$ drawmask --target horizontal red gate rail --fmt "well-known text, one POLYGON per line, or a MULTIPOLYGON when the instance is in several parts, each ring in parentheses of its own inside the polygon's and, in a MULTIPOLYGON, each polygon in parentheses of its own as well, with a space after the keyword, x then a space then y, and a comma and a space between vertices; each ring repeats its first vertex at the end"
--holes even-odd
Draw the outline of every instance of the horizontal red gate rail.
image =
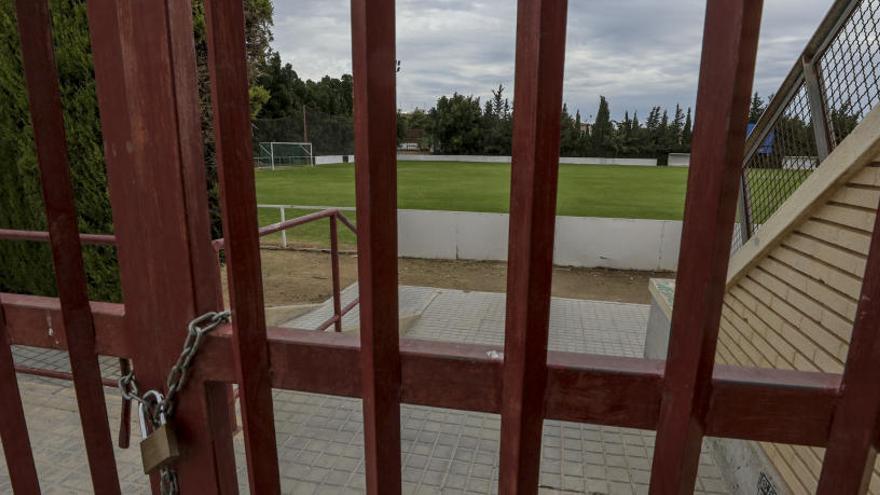
MULTIPOLYGON (((0 240, 14 240, 27 241, 48 242, 50 239, 49 232, 43 231, 16 230, 8 229, 0 229, 0 240)), ((84 245, 115 245, 116 241, 115 236, 103 234, 81 234, 79 236, 80 243, 84 245)))
MULTIPOLYGON (((705 435, 822 447, 827 444, 833 412, 838 401, 839 375, 795 371, 715 366, 705 435)), ((547 360, 548 369, 545 418, 631 428, 654 429, 658 423, 663 374, 663 361, 566 353, 550 351, 547 360)), ((501 361, 494 357, 499 347, 402 339, 401 344, 401 401, 405 403, 499 414, 501 401, 501 361)), ((361 397, 359 341, 357 335, 270 328, 268 338, 272 368, 272 386, 276 388, 351 397, 361 397)), ((10 343, 65 350, 66 343, 57 331, 49 337, 47 327, 63 325, 57 299, 3 293, 0 297, 6 313, 10 343)), ((131 355, 124 337, 123 305, 107 303, 92 303, 98 353, 126 358, 131 355)), ((200 379, 230 383, 235 380, 229 327, 209 336, 195 372, 200 379)))

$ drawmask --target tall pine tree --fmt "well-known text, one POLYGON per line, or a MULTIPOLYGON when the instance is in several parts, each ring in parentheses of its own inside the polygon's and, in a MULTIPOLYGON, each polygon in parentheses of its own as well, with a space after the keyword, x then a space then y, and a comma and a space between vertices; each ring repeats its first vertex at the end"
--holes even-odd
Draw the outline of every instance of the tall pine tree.
POLYGON ((600 96, 600 101, 594 124, 592 128, 591 143, 591 152, 597 156, 606 156, 609 150, 613 129, 610 114, 609 106, 607 100, 604 96, 600 96))

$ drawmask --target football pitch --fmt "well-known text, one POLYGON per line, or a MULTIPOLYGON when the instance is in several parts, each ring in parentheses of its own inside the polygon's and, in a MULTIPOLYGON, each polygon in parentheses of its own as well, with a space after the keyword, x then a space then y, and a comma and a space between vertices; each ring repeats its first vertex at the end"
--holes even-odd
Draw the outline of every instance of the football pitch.
MULTIPOLYGON (((676 220, 682 219, 687 176, 686 168, 562 164, 559 173, 557 207, 557 215, 574 216, 676 220)), ((506 213, 509 207, 510 166, 501 164, 447 162, 398 162, 398 208, 405 209, 464 211, 506 213)), ((334 206, 355 206, 354 169, 353 164, 340 164, 255 171, 258 204, 334 206)), ((289 232, 289 238, 300 241, 326 243, 327 227, 322 223, 304 226, 289 232)), ((260 225, 279 221, 278 210, 260 209, 260 225)), ((310 212, 288 210, 287 219, 310 212)), ((343 243, 350 244, 353 240, 347 233, 342 236, 343 243)), ((348 212, 347 216, 354 217, 354 212, 348 212)))

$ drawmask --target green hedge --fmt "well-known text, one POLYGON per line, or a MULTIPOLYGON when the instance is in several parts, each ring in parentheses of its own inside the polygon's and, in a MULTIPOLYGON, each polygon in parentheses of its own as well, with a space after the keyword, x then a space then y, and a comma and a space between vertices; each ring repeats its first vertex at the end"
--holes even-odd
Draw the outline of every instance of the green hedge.
MULTIPOLYGON (((51 0, 56 62, 58 68, 68 145, 68 154, 74 184, 80 231, 88 233, 113 233, 102 147, 102 143, 90 49, 85 2, 80 0, 51 0)), ((3 103, 0 107, 0 228, 47 230, 27 98, 21 63, 20 43, 12 0, 0 0, 0 99, 3 103)), ((0 291, 55 296, 55 287, 51 256, 48 245, 21 241, 0 241, 0 291)), ((114 247, 84 247, 84 259, 91 299, 117 301, 121 298, 114 247)))

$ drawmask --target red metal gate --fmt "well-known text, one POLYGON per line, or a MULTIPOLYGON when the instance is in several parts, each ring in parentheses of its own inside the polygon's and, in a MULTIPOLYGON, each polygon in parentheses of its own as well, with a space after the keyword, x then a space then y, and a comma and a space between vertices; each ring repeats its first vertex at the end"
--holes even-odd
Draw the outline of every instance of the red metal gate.
MULTIPOLYGON (((395 119, 395 5, 393 0, 352 0, 361 336, 265 328, 248 102, 243 10, 241 0, 206 0, 217 154, 221 179, 232 323, 208 337, 176 415, 176 430, 184 452, 176 465, 183 493, 236 493, 228 383, 238 383, 251 491, 259 494, 280 492, 271 388, 363 398, 367 490, 375 495, 401 492, 400 403, 501 413, 501 493, 537 493, 543 419, 551 419, 658 430, 650 492, 657 494, 692 492, 704 435, 827 447, 819 493, 863 493, 873 465, 880 408, 878 319, 880 290, 880 228, 875 228, 849 359, 843 376, 715 366, 714 361, 762 6, 761 0, 710 0, 707 7, 695 134, 669 354, 667 362, 547 351, 550 293, 567 5, 565 0, 518 0, 514 137, 506 328, 503 361, 493 357, 492 347, 398 339, 395 119)), ((54 65, 47 0, 17 0, 18 17, 59 299, 3 294, 0 315, 0 430, 15 493, 40 492, 8 345, 16 344, 68 350, 95 492, 120 493, 96 354, 131 358, 143 387, 162 390, 192 317, 221 307, 221 285, 211 244, 199 119, 190 1, 180 0, 142 1, 88 0, 93 53, 125 305, 88 302, 80 250, 83 240, 77 230, 56 71, 54 65)))

